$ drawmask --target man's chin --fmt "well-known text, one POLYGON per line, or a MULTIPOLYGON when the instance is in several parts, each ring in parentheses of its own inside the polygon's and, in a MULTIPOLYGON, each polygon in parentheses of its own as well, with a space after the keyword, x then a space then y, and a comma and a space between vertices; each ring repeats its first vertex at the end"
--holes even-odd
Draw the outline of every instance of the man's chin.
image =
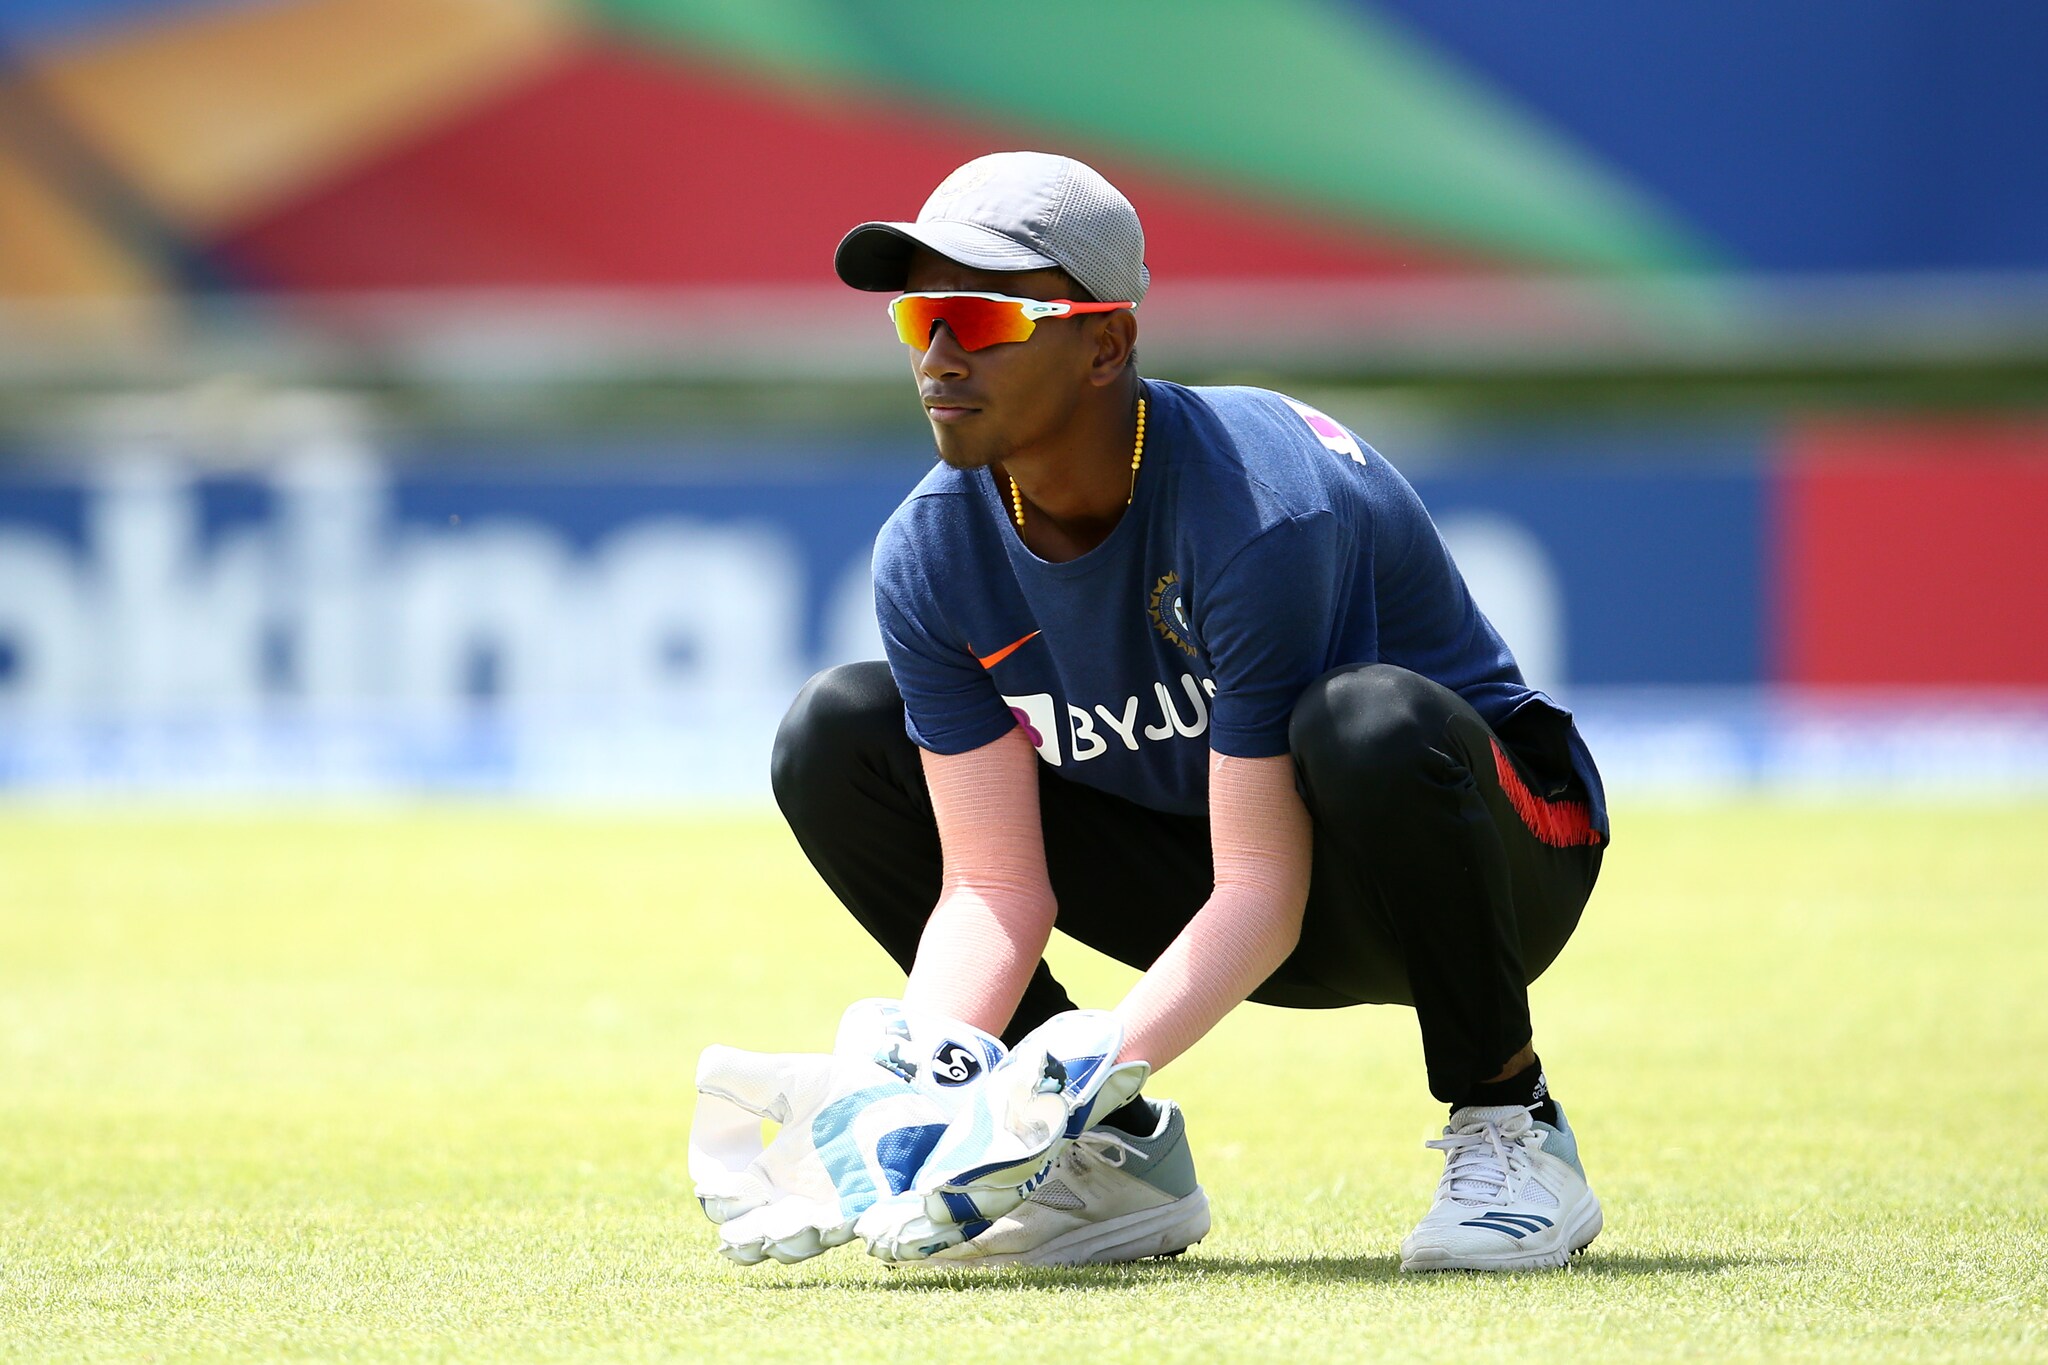
POLYGON ((935 437, 936 454, 941 462, 954 469, 969 471, 983 468, 998 462, 998 456, 986 450, 968 448, 957 442, 935 437))

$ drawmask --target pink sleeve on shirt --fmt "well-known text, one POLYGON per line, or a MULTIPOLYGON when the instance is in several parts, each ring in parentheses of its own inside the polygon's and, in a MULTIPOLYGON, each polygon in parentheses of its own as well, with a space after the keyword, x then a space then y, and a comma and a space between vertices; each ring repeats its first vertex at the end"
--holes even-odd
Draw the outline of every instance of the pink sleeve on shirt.
POLYGON ((1292 755, 1257 758, 1229 757, 1211 752, 1209 763, 1209 797, 1215 887, 1208 901, 1116 1008, 1127 1029, 1123 1058, 1148 1060, 1156 1071, 1187 1050, 1267 978, 1298 943, 1310 880, 1311 821, 1296 789, 1292 755))
POLYGON ((1045 949, 1056 912, 1046 867, 1039 813, 1038 758, 1022 731, 1014 730, 979 748, 955 756, 922 751, 923 769, 935 810, 944 863, 941 895, 922 936, 905 994, 906 1003, 935 1010, 999 1035, 1006 1027, 1045 949))
MULTIPOLYGON (((1046 870, 1038 802, 1038 759, 1021 732, 1015 732, 959 756, 922 753, 944 857, 942 892, 921 939, 905 1000, 999 1033, 1006 1027, 1047 944, 1057 911, 1046 870)), ((1157 1069, 1183 1053, 1271 974, 1297 943, 1310 875, 1310 820, 1296 790, 1292 757, 1236 758, 1211 753, 1209 781, 1215 886, 1211 897, 1117 1008, 1126 1026, 1125 1058, 1147 1060, 1157 1069)))

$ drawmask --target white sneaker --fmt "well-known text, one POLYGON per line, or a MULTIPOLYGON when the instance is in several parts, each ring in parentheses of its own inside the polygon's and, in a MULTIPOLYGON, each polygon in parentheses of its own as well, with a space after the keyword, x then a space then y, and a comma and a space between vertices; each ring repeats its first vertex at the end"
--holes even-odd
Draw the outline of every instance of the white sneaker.
POLYGON ((1453 1112, 1443 1137, 1425 1145, 1447 1152, 1446 1166, 1430 1210, 1402 1244, 1402 1271, 1560 1269, 1602 1230, 1602 1210, 1584 1175, 1573 1134, 1560 1107, 1557 1126, 1535 1121, 1527 1107, 1463 1107, 1453 1112))
POLYGON ((1152 1135, 1139 1137, 1101 1126, 1072 1141, 1028 1200, 972 1240, 934 1255, 927 1264, 1028 1265, 1074 1265, 1121 1262, 1179 1254, 1204 1237, 1211 1226, 1208 1199, 1196 1180, 1182 1113, 1172 1101, 1153 1101, 1162 1114, 1152 1135))

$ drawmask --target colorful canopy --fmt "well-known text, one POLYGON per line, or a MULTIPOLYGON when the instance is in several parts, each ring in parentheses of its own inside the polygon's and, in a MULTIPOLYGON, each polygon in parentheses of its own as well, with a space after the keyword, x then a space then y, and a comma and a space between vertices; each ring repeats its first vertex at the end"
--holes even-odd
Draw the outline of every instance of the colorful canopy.
POLYGON ((1624 274, 1762 267, 1910 270, 2048 268, 2048 179, 2012 175, 2025 114, 2044 99, 2025 67, 2048 53, 2048 18, 1987 25, 1930 0, 1875 0, 1758 25, 1724 6, 1600 3, 1535 21, 1520 0, 1120 0, 1042 0, 1027 9, 889 0, 9 0, 0 39, 0 299, 146 296, 175 291, 828 284, 830 247, 853 221, 912 214, 930 186, 962 159, 1006 146, 1067 150, 1094 162, 1132 195, 1146 221, 1156 277, 1292 280, 1506 272, 1624 274), (1887 58, 1982 78, 1928 92, 1890 79, 1887 58), (1787 62, 1828 54, 1802 77, 1787 62))

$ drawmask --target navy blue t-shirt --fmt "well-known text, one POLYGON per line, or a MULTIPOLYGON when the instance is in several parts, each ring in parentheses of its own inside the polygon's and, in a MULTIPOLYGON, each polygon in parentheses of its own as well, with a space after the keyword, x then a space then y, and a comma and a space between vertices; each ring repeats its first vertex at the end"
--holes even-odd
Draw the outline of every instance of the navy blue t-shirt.
MULTIPOLYGON (((1476 606, 1417 495, 1390 463, 1329 417, 1276 393, 1250 388, 1192 388, 1146 380, 1147 440, 1132 504, 1103 543, 1071 562, 1044 562, 1022 544, 991 471, 936 466, 886 522, 875 546, 874 576, 878 619, 913 741, 943 755, 975 750, 1019 725, 1058 775, 1163 811, 1197 815, 1207 809, 1207 750, 1246 758, 1287 753, 1290 712, 1309 682, 1341 664, 1386 661, 1451 687, 1496 727, 1525 704, 1556 705, 1527 686, 1502 639, 1476 606)), ((1607 832, 1598 773, 1573 730, 1573 765, 1590 794, 1594 827, 1607 832)))

